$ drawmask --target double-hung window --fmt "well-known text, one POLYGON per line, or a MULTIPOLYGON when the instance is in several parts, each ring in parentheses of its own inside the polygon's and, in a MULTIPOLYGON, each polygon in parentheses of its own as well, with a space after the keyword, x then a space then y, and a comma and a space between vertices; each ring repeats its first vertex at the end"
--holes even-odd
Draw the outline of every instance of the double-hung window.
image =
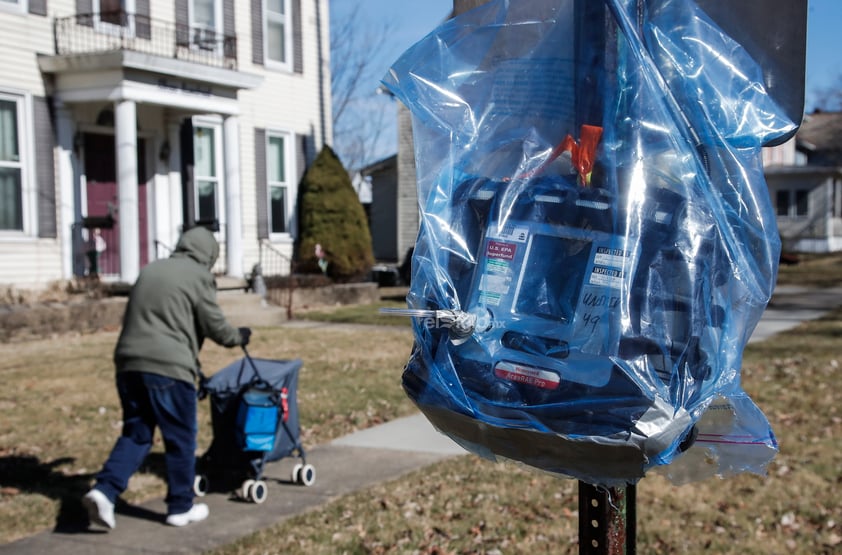
POLYGON ((778 216, 799 217, 809 216, 809 198, 810 194, 809 190, 803 189, 792 190, 788 189, 779 189, 776 194, 776 212, 778 216))
POLYGON ((222 15, 222 6, 220 0, 192 0, 190 4, 190 24, 193 35, 192 42, 195 47, 207 50, 219 50, 223 42, 222 15))
POLYGON ((28 0, 0 0, 0 11, 8 11, 25 13, 28 8, 28 0))
POLYGON ((281 132, 267 131, 266 142, 267 180, 269 230, 270 234, 276 237, 291 233, 290 222, 292 207, 291 201, 294 197, 291 188, 291 161, 290 151, 292 146, 290 134, 281 132))
POLYGON ((289 70, 291 68, 292 48, 291 15, 290 0, 265 0, 264 19, 265 53, 266 65, 289 70))
POLYGON ((24 110, 22 98, 0 93, 0 231, 24 231, 24 219, 25 203, 24 194, 25 172, 22 153, 24 149, 23 132, 23 114, 24 110))
POLYGON ((218 136, 220 129, 215 126, 195 125, 194 131, 195 220, 206 222, 220 222, 220 182, 219 143, 218 136))

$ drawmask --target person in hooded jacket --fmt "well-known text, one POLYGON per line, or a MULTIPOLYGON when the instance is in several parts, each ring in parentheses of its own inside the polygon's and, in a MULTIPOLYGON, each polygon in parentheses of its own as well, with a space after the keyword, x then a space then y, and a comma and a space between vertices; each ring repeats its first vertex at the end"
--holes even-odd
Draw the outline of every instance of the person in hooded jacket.
POLYGON ((211 232, 205 227, 195 227, 183 233, 172 256, 144 266, 131 291, 114 355, 116 382, 123 413, 122 433, 96 478, 96 483, 82 500, 92 523, 109 528, 115 528, 114 507, 117 498, 127 487, 129 478, 137 471, 151 448, 155 427, 160 428, 165 447, 168 491, 165 501, 167 505, 167 525, 182 526, 208 518, 207 504, 194 504, 195 457, 197 428, 197 397, 196 384, 199 371, 198 354, 206 337, 226 348, 249 344, 250 328, 236 328, 228 323, 216 300, 216 286, 211 270, 219 255, 219 245, 211 232))

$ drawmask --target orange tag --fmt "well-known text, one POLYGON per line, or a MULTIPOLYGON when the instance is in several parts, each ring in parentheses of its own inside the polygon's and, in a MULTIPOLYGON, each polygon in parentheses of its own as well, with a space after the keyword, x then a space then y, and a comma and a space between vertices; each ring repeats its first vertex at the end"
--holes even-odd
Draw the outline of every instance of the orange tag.
POLYGON ((603 131, 601 127, 589 125, 582 125, 580 133, 580 140, 578 144, 569 134, 561 144, 561 152, 570 151, 572 162, 579 174, 580 183, 585 186, 590 186, 591 176, 595 159, 596 151, 603 131))

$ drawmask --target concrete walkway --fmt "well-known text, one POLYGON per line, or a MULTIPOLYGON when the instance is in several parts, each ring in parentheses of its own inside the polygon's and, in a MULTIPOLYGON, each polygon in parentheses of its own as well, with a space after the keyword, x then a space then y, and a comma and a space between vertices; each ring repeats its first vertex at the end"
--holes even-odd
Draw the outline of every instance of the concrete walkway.
POLYGON ((264 475, 269 491, 267 500, 260 505, 241 501, 230 493, 210 493, 200 500, 210 506, 210 516, 208 520, 182 528, 174 528, 164 524, 165 504, 159 499, 137 506, 117 505, 117 527, 109 532, 84 526, 85 515, 80 515, 80 522, 0 546, 0 554, 63 555, 108 555, 198 553, 230 543, 255 531, 269 527, 283 520, 323 505, 336 498, 398 477, 464 451, 446 437, 434 431, 421 414, 402 419, 307 450, 307 462, 316 468, 316 483, 309 487, 291 484, 291 469, 298 459, 285 459, 267 465, 264 475))
MULTIPOLYGON (((434 430, 423 416, 417 415, 397 420, 338 439, 331 443, 310 448, 307 452, 307 462, 315 466, 317 473, 315 485, 308 487, 291 484, 290 477, 295 459, 286 459, 267 465, 265 475, 269 488, 268 498, 262 506, 240 501, 229 494, 212 493, 201 499, 211 507, 209 520, 180 529, 164 525, 165 504, 159 499, 138 506, 118 505, 117 528, 107 533, 83 525, 84 515, 80 515, 80 521, 0 546, 0 555, 11 554, 53 555, 198 553, 230 543, 257 530, 269 527, 283 520, 319 507, 334 499, 404 475, 444 459, 465 453, 454 442, 434 430)), ((759 341, 796 326, 803 321, 817 318, 834 308, 842 305, 842 288, 817 291, 804 288, 782 287, 777 292, 751 339, 759 341)), ((316 327, 330 324, 312 324, 316 327)))
POLYGON ((842 287, 823 289, 793 286, 779 286, 776 291, 749 342, 765 340, 773 335, 790 329, 805 321, 816 319, 830 311, 842 305, 842 287))

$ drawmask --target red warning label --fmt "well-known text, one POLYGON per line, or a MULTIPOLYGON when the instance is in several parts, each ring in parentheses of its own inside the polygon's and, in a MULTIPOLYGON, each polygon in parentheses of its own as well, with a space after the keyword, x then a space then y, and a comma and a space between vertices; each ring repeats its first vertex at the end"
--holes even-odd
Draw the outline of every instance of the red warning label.
POLYGON ((510 261, 514 259, 518 245, 498 241, 490 240, 487 246, 487 256, 490 258, 494 258, 508 260, 510 261))
POLYGON ((496 364, 494 371, 496 377, 514 382, 521 383, 544 389, 553 390, 559 387, 561 377, 556 373, 551 371, 520 365, 503 361, 501 361, 496 364))

